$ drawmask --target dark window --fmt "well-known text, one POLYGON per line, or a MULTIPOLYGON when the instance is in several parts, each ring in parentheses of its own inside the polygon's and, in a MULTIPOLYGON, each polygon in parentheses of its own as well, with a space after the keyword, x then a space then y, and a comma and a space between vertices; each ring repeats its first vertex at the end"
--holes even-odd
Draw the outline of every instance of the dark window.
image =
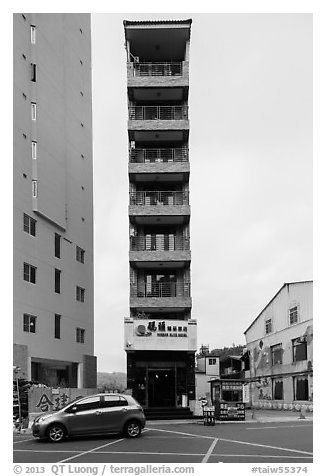
POLYGON ((265 333, 268 334, 272 332, 272 319, 267 319, 265 322, 265 333))
POLYGON ((55 291, 56 293, 60 293, 61 291, 61 270, 55 269, 55 291))
POLYGON ((273 379, 273 399, 276 400, 283 400, 283 380, 281 379, 273 379))
POLYGON ((114 407, 123 406, 127 406, 128 404, 127 400, 125 398, 117 396, 109 395, 105 395, 102 400, 101 405, 103 408, 114 407))
POLYGON ((85 329, 80 328, 76 328, 76 342, 80 343, 84 343, 85 341, 85 329))
POLYGON ((24 332, 35 333, 36 333, 36 316, 35 316, 28 314, 24 314, 23 317, 23 328, 24 332))
POLYGON ((298 377, 293 377, 294 398, 294 400, 308 400, 309 398, 308 384, 308 380, 307 377, 300 376, 298 377))
POLYGON ((290 325, 294 324, 298 322, 298 307, 296 306, 289 309, 289 321, 290 325))
POLYGON ((25 232, 33 236, 36 236, 36 220, 32 218, 26 214, 24 214, 23 221, 23 228, 25 232))
POLYGON ((54 336, 56 339, 60 339, 61 335, 61 315, 57 314, 55 314, 55 323, 54 336))
POLYGON ((271 347, 272 365, 282 364, 282 359, 283 353, 282 344, 278 344, 271 347))
POLYGON ((99 397, 91 397, 89 398, 88 398, 79 403, 78 402, 74 405, 73 406, 77 408, 77 412, 86 411, 91 410, 98 409, 100 405, 99 397))
POLYGON ((85 298, 85 289, 78 286, 76 288, 76 300, 80 302, 84 302, 85 298))
POLYGON ((36 65, 35 63, 31 63, 31 80, 32 82, 36 82, 36 65))
POLYGON ((24 263, 24 267, 23 274, 24 280, 34 284, 36 284, 36 270, 37 268, 27 263, 24 263))
POLYGON ((85 253, 85 251, 83 249, 78 246, 76 246, 76 260, 82 263, 84 263, 85 253))
POLYGON ((61 256, 61 236, 59 234, 55 233, 55 257, 60 258, 61 256))
POLYGON ((299 338, 292 340, 292 344, 293 362, 295 362, 307 360, 307 343, 304 337, 299 337, 299 338))
POLYGON ((209 358, 209 363, 208 361, 209 365, 215 365, 216 363, 216 358, 209 358))

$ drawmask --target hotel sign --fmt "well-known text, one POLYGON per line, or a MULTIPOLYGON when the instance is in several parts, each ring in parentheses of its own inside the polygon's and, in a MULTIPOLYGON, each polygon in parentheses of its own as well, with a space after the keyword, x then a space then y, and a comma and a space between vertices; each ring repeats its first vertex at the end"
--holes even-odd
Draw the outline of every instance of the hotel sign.
POLYGON ((197 349, 197 321, 192 319, 183 321, 177 320, 154 320, 134 318, 125 318, 125 346, 126 350, 183 350, 188 351, 197 349))

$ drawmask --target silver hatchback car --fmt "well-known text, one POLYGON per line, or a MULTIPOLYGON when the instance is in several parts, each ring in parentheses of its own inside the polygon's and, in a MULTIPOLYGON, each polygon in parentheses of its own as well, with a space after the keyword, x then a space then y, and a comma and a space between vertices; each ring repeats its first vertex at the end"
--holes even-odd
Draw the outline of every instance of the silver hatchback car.
POLYGON ((111 434, 123 433, 130 438, 135 438, 140 436, 141 432, 145 425, 146 419, 142 408, 132 396, 113 393, 103 393, 81 398, 70 403, 58 411, 46 413, 40 416, 36 417, 32 426, 33 436, 40 438, 47 438, 52 442, 60 442, 67 436, 88 435, 111 434))

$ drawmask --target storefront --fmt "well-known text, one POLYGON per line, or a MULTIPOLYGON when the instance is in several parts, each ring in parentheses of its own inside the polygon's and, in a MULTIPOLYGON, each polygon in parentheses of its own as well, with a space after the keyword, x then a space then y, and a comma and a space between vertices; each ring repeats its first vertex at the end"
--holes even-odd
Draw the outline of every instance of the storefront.
POLYGON ((215 418, 219 420, 245 420, 245 405, 243 395, 243 381, 228 379, 215 379, 210 382, 211 386, 211 396, 212 402, 215 408, 215 418))

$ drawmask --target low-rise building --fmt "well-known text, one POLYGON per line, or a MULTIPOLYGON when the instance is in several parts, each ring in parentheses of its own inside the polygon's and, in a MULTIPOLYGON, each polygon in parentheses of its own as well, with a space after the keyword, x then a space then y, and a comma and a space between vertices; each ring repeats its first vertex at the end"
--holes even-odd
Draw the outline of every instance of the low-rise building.
POLYGON ((285 283, 255 319, 245 332, 246 346, 250 356, 250 370, 246 372, 246 377, 250 382, 250 402, 254 407, 265 408, 292 409, 300 410, 304 404, 307 410, 312 410, 313 388, 313 282, 309 281, 285 283))

